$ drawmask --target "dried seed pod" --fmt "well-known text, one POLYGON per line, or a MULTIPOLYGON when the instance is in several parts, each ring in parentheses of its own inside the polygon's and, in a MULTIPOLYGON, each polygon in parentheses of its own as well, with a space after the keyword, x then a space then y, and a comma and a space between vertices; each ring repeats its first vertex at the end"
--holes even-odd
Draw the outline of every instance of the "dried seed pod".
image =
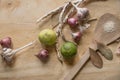
POLYGON ((91 61, 94 66, 98 68, 102 68, 103 66, 103 62, 101 58, 97 52, 90 48, 89 47, 90 57, 91 61))
POLYGON ((109 48, 105 45, 101 43, 97 42, 97 47, 101 54, 108 60, 112 60, 113 59, 113 55, 111 49, 109 48))

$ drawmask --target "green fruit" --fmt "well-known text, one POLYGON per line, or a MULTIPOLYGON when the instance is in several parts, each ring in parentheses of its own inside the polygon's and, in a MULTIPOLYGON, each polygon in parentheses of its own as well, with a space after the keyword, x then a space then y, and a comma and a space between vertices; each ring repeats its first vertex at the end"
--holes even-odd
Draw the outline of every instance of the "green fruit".
POLYGON ((77 51, 77 47, 74 43, 70 42, 67 42, 63 44, 60 51, 61 51, 62 56, 65 58, 71 58, 76 55, 77 51))
POLYGON ((55 44, 57 37, 55 31, 54 31, 50 29, 44 29, 46 30, 42 30, 39 34, 39 41, 43 44, 47 46, 51 46, 55 44))

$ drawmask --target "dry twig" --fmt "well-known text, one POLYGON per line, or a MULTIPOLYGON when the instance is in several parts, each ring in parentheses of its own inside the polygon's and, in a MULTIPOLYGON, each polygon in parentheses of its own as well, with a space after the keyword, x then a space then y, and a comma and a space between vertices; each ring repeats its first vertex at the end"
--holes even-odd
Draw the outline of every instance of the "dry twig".
MULTIPOLYGON (((46 18, 51 15, 51 16, 62 11, 62 10, 66 4, 64 5, 63 5, 59 7, 57 7, 57 8, 52 10, 43 16, 39 18, 38 18, 36 22, 38 23, 42 21, 46 18)), ((73 2, 75 4, 79 3, 79 2, 83 0, 73 0, 73 2)), ((72 0, 67 1, 70 2, 72 1, 72 0)))
MULTIPOLYGON (((68 2, 64 7, 60 14, 59 19, 59 25, 57 27, 57 31, 56 32, 58 36, 58 39, 60 35, 65 42, 68 40, 66 40, 64 34, 63 36, 62 30, 63 26, 68 18, 68 17, 74 10, 74 8, 70 9, 70 10, 66 15, 64 19, 63 18, 64 12, 65 14, 66 8, 67 6, 71 5, 71 2, 68 2)), ((56 52, 57 50, 58 59, 62 62, 61 56, 58 48, 59 44, 57 41, 56 46, 56 52)), ((75 5, 79 5, 81 2, 81 0, 78 0, 77 4, 75 5)))

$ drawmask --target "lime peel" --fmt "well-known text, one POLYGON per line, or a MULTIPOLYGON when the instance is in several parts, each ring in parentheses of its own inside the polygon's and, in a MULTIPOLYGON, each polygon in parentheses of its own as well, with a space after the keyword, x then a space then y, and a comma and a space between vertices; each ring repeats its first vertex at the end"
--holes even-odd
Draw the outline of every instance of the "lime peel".
POLYGON ((46 29, 42 30, 39 34, 39 41, 43 44, 47 46, 51 46, 55 44, 56 42, 57 36, 55 32, 56 31, 54 31, 51 29, 46 29))
POLYGON ((63 44, 60 50, 63 57, 66 58, 71 58, 76 55, 77 51, 77 47, 74 43, 70 42, 67 42, 63 44))

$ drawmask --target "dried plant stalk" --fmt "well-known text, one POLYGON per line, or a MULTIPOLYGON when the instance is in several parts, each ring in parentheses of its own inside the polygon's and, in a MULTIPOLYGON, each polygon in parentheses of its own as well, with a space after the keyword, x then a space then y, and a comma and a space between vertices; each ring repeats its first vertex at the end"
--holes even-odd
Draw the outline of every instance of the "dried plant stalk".
MULTIPOLYGON (((71 14, 74 14, 75 8, 73 7, 68 13, 65 18, 63 22, 65 23, 68 18, 69 16, 70 18, 71 14)), ((85 0, 76 0, 76 3, 71 2, 71 3, 76 5, 77 6, 78 6, 83 3, 87 1, 85 0)))
MULTIPOLYGON (((57 27, 57 34, 59 34, 61 35, 62 26, 64 25, 63 20, 63 16, 68 5, 69 7, 70 3, 69 1, 63 8, 63 9, 60 14, 59 19, 59 25, 57 27)), ((59 36, 60 35, 58 35, 58 36, 59 36)))
POLYGON ((61 10, 62 12, 63 6, 61 6, 49 12, 43 16, 39 18, 38 18, 36 22, 39 23, 40 22, 44 19, 51 15, 51 16, 55 14, 60 12, 61 10))
MULTIPOLYGON (((73 2, 68 2, 64 7, 59 17, 59 25, 57 27, 57 33, 61 35, 65 38, 63 34, 62 33, 62 28, 68 18, 68 17, 74 10, 74 8, 70 9, 70 12, 69 10, 65 17, 66 18, 62 19, 63 17, 63 15, 65 11, 67 6, 72 5, 71 3, 73 2)), ((78 1, 76 5, 78 6, 82 1, 85 1, 83 0, 76 0, 78 1)), ((73 4, 75 4, 74 2, 73 4)))
POLYGON ((59 43, 57 42, 55 46, 55 49, 57 53, 57 57, 58 59, 61 63, 62 65, 63 63, 63 57, 60 52, 59 49, 59 43))
MULTIPOLYGON (((65 5, 55 8, 57 9, 52 10, 43 16, 39 18, 38 18, 36 22, 38 23, 45 19, 46 18, 51 15, 51 16, 57 13, 61 12, 66 4, 65 5)), ((75 0, 74 3, 76 3, 80 0, 75 0)), ((68 2, 72 1, 73 0, 69 0, 68 2)))
MULTIPOLYGON (((62 34, 62 30, 63 26, 68 18, 68 17, 74 9, 75 8, 70 9, 70 12, 69 10, 67 14, 66 14, 64 19, 63 20, 63 16, 65 12, 67 7, 71 5, 72 5, 71 2, 71 1, 67 3, 63 8, 63 9, 60 14, 59 19, 59 25, 57 27, 57 31, 56 32, 58 36, 58 40, 60 35, 65 42, 69 40, 66 40, 66 39, 63 33, 62 34)), ((61 56, 63 55, 60 55, 60 53, 58 49, 59 44, 57 42, 56 44, 56 49, 59 60, 62 62, 61 56)), ((78 0, 77 5, 79 5, 81 1, 82 0, 78 0)))
MULTIPOLYGON (((64 36, 62 33, 62 28, 64 24, 63 21, 63 16, 67 7, 71 4, 70 3, 69 1, 63 8, 63 9, 60 14, 59 19, 59 23, 57 27, 56 34, 57 32, 58 39, 59 41, 59 36, 62 36, 60 35, 64 36)), ((56 50, 58 59, 62 64, 63 61, 61 53, 60 55, 59 47, 59 43, 57 41, 56 46, 56 50)))

